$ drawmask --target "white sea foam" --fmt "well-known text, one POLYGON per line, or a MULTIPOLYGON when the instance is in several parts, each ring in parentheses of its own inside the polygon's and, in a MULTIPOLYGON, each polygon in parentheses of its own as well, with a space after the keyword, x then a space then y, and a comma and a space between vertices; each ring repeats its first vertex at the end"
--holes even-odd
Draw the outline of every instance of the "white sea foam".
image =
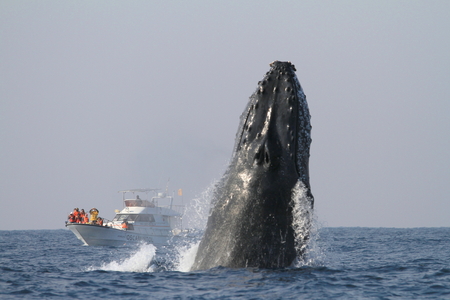
POLYGON ((125 259, 102 264, 100 267, 92 267, 88 268, 88 271, 100 270, 107 271, 132 272, 153 272, 154 268, 150 264, 155 255, 156 251, 156 247, 151 244, 142 244, 132 255, 125 259))

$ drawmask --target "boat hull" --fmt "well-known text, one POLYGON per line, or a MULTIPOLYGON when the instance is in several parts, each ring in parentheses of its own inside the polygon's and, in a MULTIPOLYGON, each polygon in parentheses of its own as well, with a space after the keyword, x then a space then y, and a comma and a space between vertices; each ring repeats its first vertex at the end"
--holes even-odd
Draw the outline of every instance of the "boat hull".
POLYGON ((118 229, 105 226, 100 226, 87 224, 69 223, 65 226, 74 233, 80 241, 81 240, 85 245, 94 246, 120 246, 144 242, 155 245, 162 245, 166 244, 170 236, 147 235, 127 230, 118 229))

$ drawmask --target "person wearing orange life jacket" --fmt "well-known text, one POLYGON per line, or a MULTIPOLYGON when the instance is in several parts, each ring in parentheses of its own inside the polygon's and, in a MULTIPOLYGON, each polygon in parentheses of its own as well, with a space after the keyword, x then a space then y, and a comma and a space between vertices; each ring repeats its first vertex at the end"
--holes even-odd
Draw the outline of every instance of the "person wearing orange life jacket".
POLYGON ((84 216, 85 214, 83 209, 82 208, 79 214, 80 218, 82 224, 84 224, 84 216))
POLYGON ((128 228, 128 223, 129 222, 125 221, 123 222, 121 227, 123 228, 121 229, 127 230, 128 228))
POLYGON ((73 215, 76 217, 78 217, 80 213, 78 208, 74 208, 73 215))
POLYGON ((97 225, 102 226, 103 226, 103 219, 99 217, 97 220, 97 225))
POLYGON ((75 223, 75 215, 74 217, 73 213, 70 213, 68 217, 68 222, 71 223, 75 223))
POLYGON ((85 224, 89 224, 89 218, 87 213, 85 213, 83 217, 83 219, 82 223, 85 224))

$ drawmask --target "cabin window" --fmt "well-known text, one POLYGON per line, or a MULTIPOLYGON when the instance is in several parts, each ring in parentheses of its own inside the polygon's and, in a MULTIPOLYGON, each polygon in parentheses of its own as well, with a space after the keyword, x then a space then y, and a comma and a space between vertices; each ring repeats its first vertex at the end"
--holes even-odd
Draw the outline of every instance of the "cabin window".
POLYGON ((113 221, 135 221, 138 215, 132 214, 134 215, 123 214, 119 214, 114 217, 113 221))
POLYGON ((138 215, 138 216, 136 220, 136 222, 155 222, 154 216, 150 214, 142 214, 138 215))
POLYGON ((134 214, 130 215, 128 215, 127 221, 135 221, 138 215, 134 214))

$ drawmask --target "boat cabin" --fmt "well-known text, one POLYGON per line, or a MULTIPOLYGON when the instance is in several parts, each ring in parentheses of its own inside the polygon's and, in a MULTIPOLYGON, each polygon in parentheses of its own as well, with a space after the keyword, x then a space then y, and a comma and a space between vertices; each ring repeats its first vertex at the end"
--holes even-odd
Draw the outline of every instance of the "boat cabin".
POLYGON ((131 190, 118 191, 123 194, 123 200, 125 207, 152 207, 150 208, 158 207, 165 207, 173 209, 173 197, 161 192, 157 193, 158 189, 135 189, 131 190), (126 193, 146 193, 146 199, 141 199, 139 195, 136 195, 136 198, 131 199, 126 197, 126 193), (153 192, 156 194, 148 201, 148 193, 153 192), (166 202, 161 206, 161 203, 157 203, 160 201, 166 202))

